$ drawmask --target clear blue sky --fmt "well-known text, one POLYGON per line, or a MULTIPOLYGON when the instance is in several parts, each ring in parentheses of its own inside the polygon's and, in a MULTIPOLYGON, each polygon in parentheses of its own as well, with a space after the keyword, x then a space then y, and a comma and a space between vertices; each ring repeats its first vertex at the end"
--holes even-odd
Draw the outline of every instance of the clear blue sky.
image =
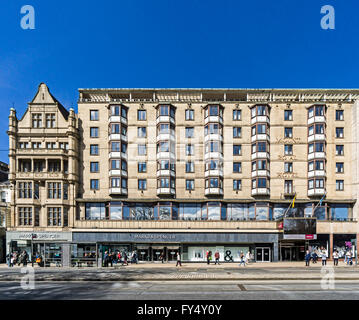
POLYGON ((0 160, 7 162, 8 139, 6 134, 9 108, 14 104, 20 118, 34 94, 40 82, 46 82, 57 99, 66 107, 76 106, 78 88, 134 87, 269 88, 357 88, 359 71, 359 1, 349 0, 275 0, 271 1, 247 0, 94 0, 1 0, 0 7, 0 103, 3 116, 0 120, 0 160), (36 30, 23 30, 20 26, 20 7, 28 4, 35 8, 36 30), (335 8, 335 30, 321 30, 321 7, 328 4, 335 8))

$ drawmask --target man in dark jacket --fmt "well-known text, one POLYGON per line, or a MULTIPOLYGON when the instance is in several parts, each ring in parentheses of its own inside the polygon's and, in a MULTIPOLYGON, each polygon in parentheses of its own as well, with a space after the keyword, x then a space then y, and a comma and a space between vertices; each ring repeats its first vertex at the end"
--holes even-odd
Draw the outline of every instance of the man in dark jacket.
POLYGON ((310 250, 307 250, 305 256, 306 266, 309 266, 310 261, 311 257, 311 255, 309 251, 310 250))

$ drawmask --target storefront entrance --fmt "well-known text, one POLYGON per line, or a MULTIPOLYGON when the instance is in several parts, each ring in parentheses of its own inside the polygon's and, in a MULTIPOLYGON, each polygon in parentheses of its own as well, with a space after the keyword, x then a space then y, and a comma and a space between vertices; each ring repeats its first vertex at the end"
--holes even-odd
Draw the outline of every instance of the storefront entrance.
POLYGON ((271 249, 267 247, 257 247, 256 250, 256 262, 270 262, 271 260, 271 249))
POLYGON ((280 245, 280 261, 302 261, 304 260, 305 252, 307 245, 304 241, 300 241, 298 242, 282 242, 280 245))

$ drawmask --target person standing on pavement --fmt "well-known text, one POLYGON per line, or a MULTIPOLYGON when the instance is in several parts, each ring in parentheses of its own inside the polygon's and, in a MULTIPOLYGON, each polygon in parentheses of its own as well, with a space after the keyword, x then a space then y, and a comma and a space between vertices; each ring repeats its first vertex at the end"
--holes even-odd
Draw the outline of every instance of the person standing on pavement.
POLYGON ((336 249, 333 253, 334 266, 338 266, 339 254, 337 250, 336 249))
POLYGON ((240 267, 242 263, 245 267, 245 257, 243 252, 241 250, 240 257, 240 262, 239 267, 240 267))
POLYGON ((311 254, 309 250, 307 250, 305 256, 306 267, 307 266, 311 265, 310 264, 311 254))
POLYGON ((218 264, 219 266, 220 253, 219 255, 218 249, 215 253, 214 258, 215 256, 215 264, 219 263, 218 264))
POLYGON ((207 251, 207 257, 206 255, 207 261, 208 266, 210 264, 211 256, 211 251, 207 251))
POLYGON ((322 250, 322 266, 326 265, 327 259, 327 252, 324 248, 324 250, 322 250))
POLYGON ((245 259, 245 263, 249 264, 247 263, 249 263, 251 259, 251 254, 249 250, 246 254, 245 259))
POLYGON ((181 263, 181 256, 179 252, 177 252, 177 259, 176 268, 178 266, 182 266, 181 263))

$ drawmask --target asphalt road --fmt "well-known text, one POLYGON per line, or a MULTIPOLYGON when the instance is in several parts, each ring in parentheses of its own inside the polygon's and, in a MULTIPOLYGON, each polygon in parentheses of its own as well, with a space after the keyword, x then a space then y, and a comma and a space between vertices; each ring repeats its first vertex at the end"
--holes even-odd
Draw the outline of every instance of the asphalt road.
POLYGON ((103 299, 118 300, 190 300, 198 299, 205 300, 290 300, 294 299, 305 300, 359 300, 359 280, 354 281, 336 281, 333 289, 323 290, 320 281, 305 282, 301 281, 240 281, 219 281, 215 283, 206 281, 192 281, 188 282, 174 281, 160 281, 152 282, 148 281, 114 282, 81 281, 77 282, 35 282, 35 289, 23 290, 19 282, 0 282, 0 300, 45 300, 49 299, 54 300, 74 299, 87 300, 99 300, 103 299))

